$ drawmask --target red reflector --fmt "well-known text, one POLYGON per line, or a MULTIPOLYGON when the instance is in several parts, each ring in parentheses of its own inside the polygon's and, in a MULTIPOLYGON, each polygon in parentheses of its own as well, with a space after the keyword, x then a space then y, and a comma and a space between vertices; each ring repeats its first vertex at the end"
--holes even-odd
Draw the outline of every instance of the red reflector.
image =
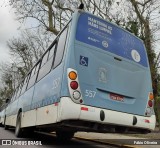
POLYGON ((88 111, 88 108, 86 107, 81 107, 81 110, 88 111))
POLYGON ((153 106, 153 103, 150 99, 148 102, 148 106, 151 107, 153 106))
POLYGON ((53 104, 56 106, 58 106, 58 103, 53 104))
POLYGON ((76 81, 72 81, 70 84, 70 87, 74 90, 76 90, 78 87, 78 83, 76 81))
POLYGON ((83 100, 81 98, 80 103, 83 103, 83 100))
POLYGON ((150 123, 150 121, 146 119, 145 118, 145 123, 150 123))

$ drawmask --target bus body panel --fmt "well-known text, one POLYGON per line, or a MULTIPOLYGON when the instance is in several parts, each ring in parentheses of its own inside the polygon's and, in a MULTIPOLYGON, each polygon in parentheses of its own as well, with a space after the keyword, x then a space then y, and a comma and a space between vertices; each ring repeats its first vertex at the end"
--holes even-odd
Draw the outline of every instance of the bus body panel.
MULTIPOLYGON (((17 114, 17 108, 18 100, 13 101, 10 105, 9 103, 8 107, 10 108, 10 112, 9 116, 10 124, 11 126, 15 126, 16 124, 17 116, 16 112, 17 114)), ((7 120, 8 120, 8 119, 7 118, 7 120)))
MULTIPOLYGON (((106 116, 109 117, 105 120, 104 124, 116 124, 121 126, 125 126, 135 127, 141 128, 154 129, 156 121, 155 119, 154 110, 150 111, 152 112, 150 117, 145 117, 145 114, 148 103, 149 93, 152 92, 150 69, 149 67, 145 49, 142 41, 141 41, 136 37, 131 38, 135 38, 134 45, 130 48, 128 53, 129 57, 125 57, 125 54, 113 52, 102 49, 96 45, 91 45, 86 41, 87 37, 82 33, 87 32, 86 28, 82 30, 81 39, 83 41, 77 41, 76 38, 77 23, 80 15, 80 13, 76 13, 78 14, 74 14, 74 18, 72 21, 71 31, 72 33, 70 37, 69 45, 67 49, 67 54, 65 62, 64 75, 63 79, 64 85, 62 85, 62 96, 68 96, 68 103, 61 99, 62 106, 67 103, 66 108, 67 109, 59 110, 60 114, 59 119, 60 121, 74 119, 104 123, 100 121, 100 111, 104 109, 106 116), (83 99, 83 103, 79 106, 75 103, 74 103, 77 109, 75 109, 73 104, 69 107, 69 99, 71 99, 67 85, 68 80, 67 69, 74 69, 77 71, 81 93, 83 99), (135 61, 138 60, 132 53, 132 49, 134 46, 139 48, 139 53, 141 57, 141 61, 135 61), (82 105, 86 106, 91 109, 91 112, 79 111, 82 105), (134 126, 133 125, 133 119, 134 115, 138 119, 138 123, 134 126), (75 110, 75 117, 70 112, 67 108, 75 110), (149 124, 144 121, 148 120, 151 122, 149 124), (138 42, 138 46, 136 46, 136 41, 138 42), (124 119, 126 123, 122 123, 124 119), (119 118, 115 117, 119 115, 119 118)), ((126 43, 125 47, 129 46, 126 43)), ((85 27, 83 25, 82 29, 85 27)), ((131 34, 128 36, 132 36, 131 34)))
POLYGON ((20 109, 21 107, 23 112, 22 127, 24 127, 47 124, 51 123, 55 123, 57 119, 57 103, 58 103, 60 99, 61 81, 62 77, 63 63, 60 64, 62 65, 60 65, 50 72, 48 75, 43 78, 32 87, 23 94, 19 99, 19 103, 18 108, 20 109))
POLYGON ((36 110, 31 110, 23 112, 22 111, 22 116, 21 127, 26 127, 35 126, 36 124, 35 125, 36 121, 36 110))
POLYGON ((35 87, 36 86, 33 86, 29 89, 23 94, 19 97, 18 102, 17 111, 17 115, 18 117, 18 113, 21 108, 22 114, 22 122, 21 126, 23 127, 28 126, 33 126, 35 125, 36 117, 36 112, 33 110, 32 112, 31 108, 31 104, 34 91, 35 87))
MULTIPOLYGON (((108 130, 110 127, 109 125, 120 126, 124 127, 125 126, 129 128, 136 128, 143 129, 154 130, 156 121, 155 120, 155 115, 150 116, 152 117, 147 117, 125 113, 114 111, 106 109, 102 109, 100 108, 78 104, 73 103, 69 97, 63 97, 60 103, 61 108, 63 108, 64 109, 60 110, 61 118, 60 116, 61 121, 68 119, 68 120, 73 119, 78 119, 84 121, 88 121, 94 123, 99 123, 102 125, 108 125, 108 130), (100 117, 100 113, 102 110, 104 111, 105 117, 103 121, 102 121, 100 117), (135 125, 133 125, 133 119, 134 115, 137 119, 137 124, 135 125), (75 114, 71 113, 74 111, 75 114), (69 107, 70 109, 70 110, 68 109, 69 107)), ((82 127, 82 129, 86 129, 86 127, 82 127)))
POLYGON ((54 123, 57 121, 57 103, 59 102, 61 86, 62 73, 63 65, 61 62, 61 65, 60 65, 53 70, 46 76, 40 80, 40 81, 35 84, 34 88, 30 88, 35 90, 34 91, 33 97, 31 96, 27 96, 29 97, 31 101, 29 105, 25 106, 22 107, 24 111, 23 112, 23 118, 22 127, 32 126, 39 125, 54 123), (27 110, 27 106, 29 107, 27 110))
POLYGON ((149 70, 145 68, 135 65, 124 60, 120 61, 115 60, 113 56, 107 54, 107 53, 96 51, 92 48, 86 48, 85 46, 75 45, 75 58, 76 68, 75 68, 78 72, 79 80, 81 88, 83 99, 84 97, 84 103, 87 105, 116 110, 124 112, 142 115, 145 115, 145 109, 147 105, 148 101, 148 95, 151 90, 150 83, 151 85, 150 77, 149 70), (81 57, 87 57, 88 61, 88 66, 84 66, 80 63, 81 57), (117 95, 119 96, 119 100, 115 98, 111 98, 113 94, 113 97, 117 95))
POLYGON ((36 112, 36 125, 38 125, 45 124, 47 121, 47 124, 56 122, 57 118, 57 109, 56 102, 57 104, 60 100, 60 94, 62 78, 63 64, 62 62, 61 65, 60 65, 50 72, 47 76, 43 78, 36 84, 34 93, 32 103, 32 109, 37 109, 36 112))
POLYGON ((96 17, 89 14, 84 14, 86 19, 82 18, 81 23, 79 20, 83 14, 77 14, 73 20, 72 27, 72 34, 70 38, 71 42, 69 48, 66 65, 66 72, 68 67, 77 70, 79 78, 80 87, 82 92, 82 96, 84 101, 83 104, 102 108, 107 109, 140 115, 145 115, 146 108, 148 103, 148 96, 151 91, 152 93, 150 70, 148 65, 148 61, 146 56, 146 52, 143 43, 138 38, 133 36, 129 33, 118 27, 107 22, 107 26, 112 26, 112 34, 106 34, 106 36, 99 37, 100 32, 104 35, 103 31, 99 30, 95 27, 87 25, 89 24, 88 19, 91 17, 96 18, 99 22, 104 21, 96 17), (125 43, 125 39, 120 42, 119 49, 117 49, 118 45, 114 45, 113 41, 114 37, 118 40, 121 35, 130 37, 125 43), (105 47, 99 43, 95 44, 91 39, 91 36, 100 41, 107 39, 109 48, 105 47), (139 53, 140 59, 135 57, 132 54, 132 50, 135 49, 136 47, 139 53), (91 28, 97 31, 96 34, 90 31, 91 28), (125 47, 122 44, 124 41, 125 47), (119 37, 115 35, 117 33, 119 37), (88 39, 90 41, 85 41, 88 39), (116 30, 114 33, 114 29, 116 30))

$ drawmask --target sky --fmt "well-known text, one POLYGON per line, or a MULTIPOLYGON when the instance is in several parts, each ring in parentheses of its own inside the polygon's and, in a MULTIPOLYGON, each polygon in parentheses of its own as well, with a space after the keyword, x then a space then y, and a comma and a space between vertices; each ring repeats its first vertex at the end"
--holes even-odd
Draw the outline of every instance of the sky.
MULTIPOLYGON (((14 36, 18 36, 18 31, 19 33, 18 29, 20 25, 15 19, 15 14, 14 16, 13 9, 8 5, 8 1, 10 0, 0 0, 0 64, 3 63, 11 62, 12 60, 9 55, 9 48, 7 46, 7 41, 13 37, 14 36)), ((2 86, 1 79, 0 80, 0 87, 2 86)), ((0 70, 0 74, 1 76, 1 72, 0 70)))
POLYGON ((8 1, 10 0, 0 0, 0 63, 3 62, 11 61, 11 60, 8 53, 9 50, 7 46, 7 40, 11 39, 13 36, 17 36, 18 34, 18 29, 20 25, 18 22, 17 20, 16 22, 15 16, 13 12, 13 8, 12 10, 8 4, 8 1))

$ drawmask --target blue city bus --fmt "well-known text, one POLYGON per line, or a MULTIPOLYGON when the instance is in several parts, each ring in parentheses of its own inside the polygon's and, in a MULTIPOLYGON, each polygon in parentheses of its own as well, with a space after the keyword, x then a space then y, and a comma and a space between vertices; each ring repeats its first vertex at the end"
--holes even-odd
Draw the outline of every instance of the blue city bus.
POLYGON ((18 138, 37 129, 48 131, 56 131, 57 137, 63 139, 69 139, 73 137, 74 133, 78 131, 97 132, 112 132, 119 133, 126 132, 147 133, 155 129, 154 99, 152 91, 152 87, 150 71, 146 50, 143 41, 132 34, 116 25, 82 10, 78 10, 73 13, 72 18, 64 28, 57 36, 53 42, 36 64, 33 67, 19 86, 10 100, 8 105, 5 110, 4 125, 5 129, 11 127, 15 127, 15 133, 18 138))

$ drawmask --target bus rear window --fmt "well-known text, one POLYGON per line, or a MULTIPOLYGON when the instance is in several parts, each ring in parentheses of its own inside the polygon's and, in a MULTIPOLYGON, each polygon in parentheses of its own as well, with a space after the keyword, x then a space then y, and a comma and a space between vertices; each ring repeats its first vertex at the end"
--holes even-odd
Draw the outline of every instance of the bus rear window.
POLYGON ((76 40, 87 44, 96 47, 96 48, 104 50, 117 55, 135 62, 146 67, 148 67, 146 52, 143 42, 139 39, 130 33, 119 27, 118 26, 104 20, 92 15, 84 13, 82 13, 79 18, 77 26, 76 36, 76 40))

